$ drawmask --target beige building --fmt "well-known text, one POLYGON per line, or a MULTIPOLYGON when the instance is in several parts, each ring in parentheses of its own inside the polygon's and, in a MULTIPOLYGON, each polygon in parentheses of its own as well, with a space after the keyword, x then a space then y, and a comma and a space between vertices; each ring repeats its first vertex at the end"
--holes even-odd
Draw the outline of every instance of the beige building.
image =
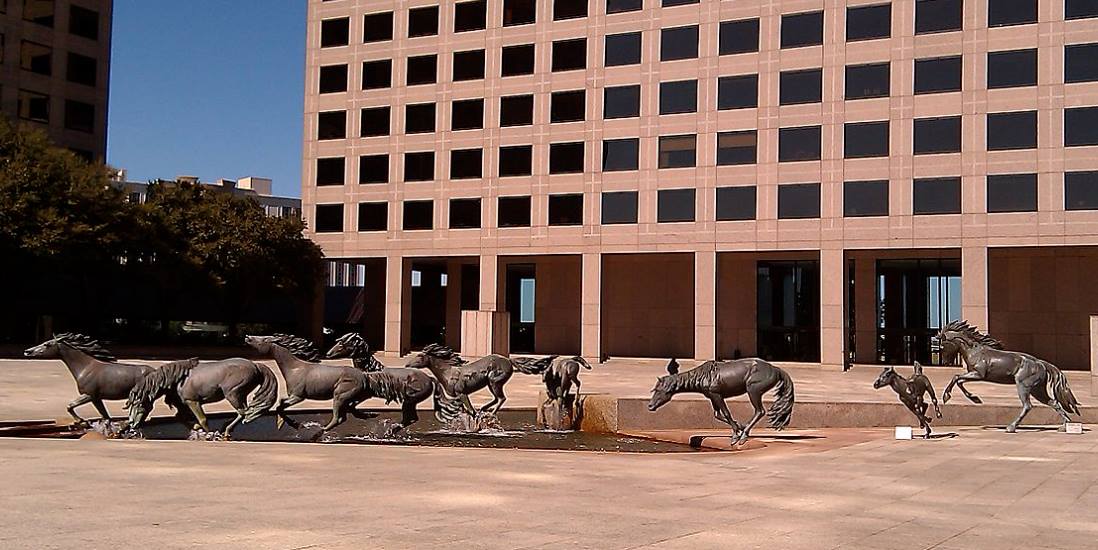
MULTIPOLYGON (((301 217, 301 202, 299 198, 278 196, 273 194, 273 181, 268 178, 250 176, 232 180, 222 178, 214 182, 201 182, 197 176, 180 175, 173 180, 160 180, 161 183, 185 182, 190 184, 201 185, 212 191, 230 193, 236 196, 249 198, 262 207, 267 215, 273 217, 301 217)), ((149 182, 128 181, 125 170, 119 170, 113 176, 111 184, 125 192, 128 202, 143 203, 147 201, 149 182)))
POLYGON ((106 154, 108 91, 110 65, 112 0, 0 0, 0 110, 14 121, 45 131, 56 144, 69 149, 86 158, 104 162, 106 154))
POLYGON ((751 356, 835 365, 941 361, 931 336, 942 323, 961 317, 1001 338, 1009 347, 1039 354, 1067 368, 1087 367, 1088 314, 1098 312, 1098 295, 1092 287, 1098 259, 1098 6, 1094 0, 735 0, 387 0, 309 0, 302 198, 312 237, 332 260, 326 323, 362 329, 375 345, 400 354, 440 339, 471 354, 487 351, 696 358, 751 356))

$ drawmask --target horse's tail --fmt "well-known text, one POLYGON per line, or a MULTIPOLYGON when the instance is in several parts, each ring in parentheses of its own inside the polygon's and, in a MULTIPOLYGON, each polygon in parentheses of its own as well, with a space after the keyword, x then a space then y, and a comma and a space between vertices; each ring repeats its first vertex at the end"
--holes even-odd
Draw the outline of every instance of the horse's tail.
POLYGON ((248 408, 245 411, 243 420, 246 424, 258 418, 268 411, 275 405, 278 394, 278 381, 273 371, 267 366, 257 362, 255 365, 262 377, 262 381, 249 400, 248 408))
POLYGON ((579 364, 586 369, 591 370, 592 368, 590 364, 581 356, 575 356, 570 358, 579 364))
POLYGON ((1067 412, 1075 415, 1079 415, 1079 403, 1070 388, 1067 377, 1059 368, 1046 361, 1040 361, 1048 373, 1049 381, 1049 396, 1055 401, 1067 412))
POLYGON ((794 391, 794 385, 792 380, 786 372, 778 367, 774 367, 780 377, 776 387, 775 399, 767 414, 770 427, 776 430, 781 430, 789 425, 795 400, 794 391))
POLYGON ((558 356, 554 355, 538 359, 526 357, 513 358, 509 359, 514 369, 521 373, 529 375, 535 375, 544 373, 558 356))
POLYGON ((433 397, 434 413, 437 420, 443 423, 447 423, 458 417, 463 410, 463 404, 460 397, 455 398, 451 398, 447 396, 441 384, 436 380, 432 379, 433 389, 433 397))
MULTIPOLYGON (((128 409, 135 405, 142 405, 147 412, 151 410, 151 406, 154 401, 174 389, 188 377, 190 372, 199 362, 197 358, 182 360, 168 363, 147 373, 130 391, 125 408, 128 409)), ((175 407, 179 405, 179 399, 167 399, 169 404, 175 407)))

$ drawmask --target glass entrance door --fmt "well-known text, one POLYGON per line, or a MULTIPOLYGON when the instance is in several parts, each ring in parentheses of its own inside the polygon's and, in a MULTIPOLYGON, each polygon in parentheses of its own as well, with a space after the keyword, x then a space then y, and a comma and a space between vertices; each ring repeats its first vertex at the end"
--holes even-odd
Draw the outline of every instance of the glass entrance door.
POLYGON ((759 357, 769 360, 815 362, 820 359, 819 322, 819 263, 814 260, 800 261, 762 261, 757 263, 757 348, 759 357))
POLYGON ((916 361, 925 364, 939 365, 943 363, 940 351, 933 338, 940 327, 960 317, 961 295, 960 259, 904 259, 900 260, 878 260, 877 265, 877 358, 880 363, 909 365, 916 361))
POLYGON ((507 295, 507 310, 510 314, 510 347, 512 352, 521 353, 533 353, 535 349, 535 335, 536 277, 535 266, 531 264, 509 264, 506 273, 507 295))

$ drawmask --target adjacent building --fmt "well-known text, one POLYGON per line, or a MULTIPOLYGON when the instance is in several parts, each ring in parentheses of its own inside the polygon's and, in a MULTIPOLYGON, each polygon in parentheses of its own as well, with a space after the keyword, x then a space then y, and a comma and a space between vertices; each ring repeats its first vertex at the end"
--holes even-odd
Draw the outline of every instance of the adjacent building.
POLYGON ((311 236, 332 260, 327 324, 363 330, 373 345, 400 354, 437 340, 465 350, 704 359, 742 355, 836 366, 859 363, 942 362, 932 334, 948 320, 964 318, 1016 348, 1036 353, 1068 369, 1088 364, 1088 314, 1098 312, 1098 294, 1090 288, 1098 258, 1098 0, 735 0, 309 0, 302 198, 311 236))
MULTIPOLYGON (((195 176, 180 175, 173 180, 160 181, 169 185, 175 182, 184 182, 196 185, 202 185, 213 191, 230 193, 236 196, 250 198, 262 207, 268 216, 277 217, 301 217, 301 202, 299 198, 273 195, 273 182, 270 178, 246 177, 234 180, 221 178, 214 182, 202 182, 195 176)), ((127 181, 125 171, 121 170, 114 175, 112 184, 125 191, 128 201, 136 203, 144 203, 147 197, 149 182, 127 181)))

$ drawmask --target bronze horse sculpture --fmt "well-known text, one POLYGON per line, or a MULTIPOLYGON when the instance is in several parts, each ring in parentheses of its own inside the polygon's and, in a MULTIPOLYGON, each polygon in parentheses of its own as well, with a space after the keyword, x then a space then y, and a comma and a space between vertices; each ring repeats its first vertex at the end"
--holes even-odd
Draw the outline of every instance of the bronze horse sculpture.
POLYGON ((1015 433, 1018 426, 1032 408, 1031 397, 1052 408, 1060 415, 1064 429, 1070 420, 1069 414, 1079 415, 1079 403, 1071 390, 1066 376, 1056 367, 1050 363, 1025 353, 1003 350, 1001 342, 979 331, 964 320, 952 321, 940 329, 937 336, 948 362, 960 355, 967 371, 963 374, 955 375, 945 389, 943 395, 943 403, 949 403, 951 392, 955 384, 971 402, 979 404, 983 401, 965 388, 965 383, 978 381, 1016 385, 1022 409, 1017 418, 1005 427, 1008 433, 1015 433))
POLYGON ((941 420, 942 416, 936 395, 929 379, 923 372, 921 364, 916 361, 914 365, 914 372, 910 378, 904 378, 892 367, 885 367, 873 385, 875 390, 887 386, 891 387, 911 413, 915 415, 924 431, 924 439, 929 439, 931 435, 930 418, 926 416, 928 406, 924 399, 924 394, 929 394, 937 417, 941 420))
POLYGON ((75 412, 75 408, 87 403, 91 402, 105 421, 111 421, 110 414, 103 401, 127 399, 132 389, 154 368, 146 365, 118 363, 110 352, 101 346, 99 342, 85 335, 73 333, 63 333, 23 352, 26 357, 39 358, 60 358, 69 370, 76 382, 79 396, 67 405, 67 412, 81 425, 86 425, 87 421, 75 412))
POLYGON ((326 355, 328 359, 345 358, 350 358, 356 368, 365 372, 379 372, 386 367, 374 357, 375 351, 370 349, 366 341, 359 333, 349 332, 337 339, 326 355))
POLYGON ((248 423, 260 417, 274 406, 278 396, 278 381, 270 367, 241 358, 232 358, 224 360, 200 363, 196 358, 169 363, 148 373, 131 391, 126 406, 129 411, 130 427, 137 428, 146 420, 156 399, 164 396, 167 403, 174 408, 181 419, 186 419, 186 414, 180 405, 185 405, 196 422, 195 429, 210 431, 202 405, 227 400, 237 413, 235 418, 224 428, 222 435, 227 437, 240 422, 248 423))
POLYGON ((707 361, 693 369, 680 373, 675 366, 669 365, 667 376, 660 377, 652 391, 652 396, 648 404, 648 411, 654 411, 670 401, 673 395, 685 392, 700 393, 710 400, 717 420, 730 426, 732 445, 745 443, 753 426, 766 414, 771 428, 781 430, 788 426, 795 402, 793 381, 785 371, 761 359, 755 357, 730 361, 707 361), (746 394, 754 408, 754 415, 746 426, 741 426, 732 416, 724 399, 746 394), (771 389, 775 389, 775 398, 768 413, 764 407, 762 396, 771 389))
POLYGON ((408 363, 407 367, 430 370, 439 384, 443 394, 440 398, 459 399, 465 411, 472 416, 476 416, 477 412, 469 400, 468 395, 487 387, 494 398, 481 408, 481 412, 497 413, 507 399, 504 393, 504 386, 516 371, 526 374, 539 374, 549 365, 543 360, 517 360, 494 354, 486 356, 472 362, 467 362, 450 348, 436 344, 429 344, 408 363))
POLYGON ((548 366, 543 373, 543 381, 546 387, 547 398, 546 404, 554 400, 565 401, 573 384, 575 385, 577 397, 581 386, 578 374, 581 367, 589 369, 593 368, 580 356, 562 357, 552 356, 548 358, 548 366))

